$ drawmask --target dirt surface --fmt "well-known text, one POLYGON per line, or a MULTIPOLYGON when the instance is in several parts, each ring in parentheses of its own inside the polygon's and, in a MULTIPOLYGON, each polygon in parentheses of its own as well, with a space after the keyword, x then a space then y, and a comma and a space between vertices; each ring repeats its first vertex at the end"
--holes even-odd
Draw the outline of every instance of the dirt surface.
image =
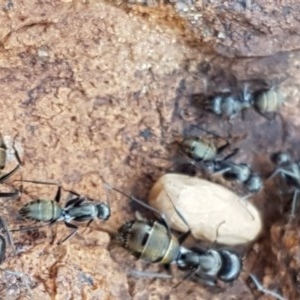
MULTIPOLYGON (((174 170, 174 143, 184 135, 201 135, 200 126, 232 139, 240 150, 235 160, 248 163, 266 179, 274 168, 268 157, 276 151, 290 149, 295 159, 300 159, 299 143, 299 54, 297 50, 299 43, 299 7, 296 1, 263 1, 200 1, 187 5, 188 9, 182 9, 182 3, 143 3, 139 5, 132 3, 73 1, 16 2, 9 0, 0 7, 0 49, 1 131, 9 146, 13 139, 24 163, 22 170, 0 188, 5 191, 20 187, 20 182, 11 182, 19 178, 56 182, 67 188, 101 201, 109 201, 113 216, 105 223, 97 220, 87 229, 80 225, 79 234, 60 246, 56 243, 69 232, 62 222, 50 228, 12 233, 18 256, 8 247, 5 261, 1 266, 0 286, 2 299, 226 299, 273 299, 258 292, 248 279, 247 272, 254 272, 266 287, 279 291, 287 299, 299 299, 299 258, 298 213, 295 222, 288 223, 291 195, 282 194, 276 180, 267 182, 265 189, 252 199, 264 215, 264 232, 257 242, 243 250, 245 272, 232 284, 223 289, 211 288, 186 280, 174 288, 184 275, 175 269, 173 279, 147 278, 142 271, 137 278, 128 274, 133 270, 157 272, 167 274, 163 267, 135 260, 129 253, 112 243, 108 232, 114 231, 127 220, 135 216, 128 200, 113 192, 108 192, 103 183, 108 182, 145 200, 154 181, 167 171, 174 170), (194 94, 209 94, 226 89, 235 89, 237 83, 232 81, 233 75, 240 81, 261 78, 276 86, 286 98, 286 104, 274 120, 269 120, 250 109, 230 120, 218 117, 203 110, 194 100, 194 94)), ((57 191, 55 186, 24 183, 22 198, 1 200, 1 215, 12 229, 34 223, 17 219, 17 211, 33 198, 52 199, 57 191)), ((16 165, 10 150, 6 171, 16 165)))

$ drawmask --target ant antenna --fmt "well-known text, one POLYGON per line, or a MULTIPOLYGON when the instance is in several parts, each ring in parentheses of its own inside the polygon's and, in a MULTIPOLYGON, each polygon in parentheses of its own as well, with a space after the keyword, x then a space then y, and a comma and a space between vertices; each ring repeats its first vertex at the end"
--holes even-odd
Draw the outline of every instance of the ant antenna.
MULTIPOLYGON (((111 190, 111 186, 110 186, 106 183, 104 181, 103 185, 104 189, 108 191, 111 190)), ((111 200, 110 197, 110 193, 108 193, 108 197, 106 199, 107 201, 106 202, 109 207, 110 207, 111 200)))
POLYGON ((181 219, 186 226, 188 227, 188 231, 184 233, 183 234, 183 235, 178 238, 179 243, 182 244, 191 233, 191 229, 188 223, 181 212, 178 210, 169 194, 167 190, 165 189, 164 189, 174 209, 177 214, 181 219))
POLYGON ((249 194, 238 198, 240 199, 238 200, 241 205, 245 208, 252 219, 253 220, 254 220, 254 216, 253 215, 249 210, 247 207, 247 200, 254 195, 250 193, 249 194))
POLYGON ((18 163, 18 165, 23 166, 23 163, 21 159, 18 151, 15 145, 15 138, 12 146, 12 149, 13 147, 15 157, 18 163))
POLYGON ((164 214, 158 210, 153 207, 150 206, 145 203, 137 198, 133 195, 129 195, 117 188, 107 183, 104 183, 104 184, 107 188, 115 190, 117 192, 133 201, 134 201, 139 204, 145 208, 150 210, 156 213, 159 217, 163 223, 166 227, 168 231, 169 237, 171 236, 171 230, 169 225, 164 214))

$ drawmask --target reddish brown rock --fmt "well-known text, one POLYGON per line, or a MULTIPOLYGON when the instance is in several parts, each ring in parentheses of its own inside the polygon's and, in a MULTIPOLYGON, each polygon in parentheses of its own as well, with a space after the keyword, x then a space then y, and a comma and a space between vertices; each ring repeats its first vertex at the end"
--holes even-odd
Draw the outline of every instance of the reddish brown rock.
MULTIPOLYGON (((8 0, 0 8, 0 75, 1 133, 15 140, 24 162, 23 169, 6 185, 1 185, 2 191, 21 186, 12 180, 19 178, 60 182, 65 188, 111 203, 112 217, 105 225, 98 221, 85 231, 81 224, 79 234, 62 245, 51 244, 51 231, 46 227, 37 233, 12 232, 18 254, 16 258, 8 247, 6 260, 1 266, 0 290, 2 299, 152 299, 257 299, 261 295, 247 282, 245 273, 221 293, 187 280, 176 288, 172 288, 185 275, 177 271, 173 279, 131 278, 127 273, 133 269, 165 273, 163 268, 135 261, 127 252, 115 245, 109 245, 110 237, 102 229, 116 230, 125 220, 135 217, 127 199, 105 189, 102 182, 107 182, 145 199, 152 184, 163 174, 173 168, 173 142, 183 134, 199 134, 191 126, 197 124, 226 137, 232 135, 241 149, 236 159, 250 164, 266 178, 273 169, 268 155, 282 149, 292 149, 295 159, 299 159, 299 94, 298 21, 299 9, 297 4, 281 1, 275 6, 274 1, 197 1, 182 15, 182 4, 155 5, 151 7, 111 2, 67 1, 32 2, 8 0), (277 86, 286 98, 286 104, 277 118, 272 123, 249 108, 243 119, 239 116, 228 122, 203 111, 191 101, 191 95, 198 93, 211 93, 230 86, 230 82, 219 74, 232 74, 240 80, 262 78, 277 86)), ((268 182, 265 190, 254 199, 264 216, 264 235, 250 251, 241 251, 246 256, 244 270, 253 272, 270 288, 278 289, 287 299, 299 299, 297 275, 286 275, 298 268, 297 239, 293 236, 299 225, 291 229, 292 237, 281 240, 273 237, 274 222, 287 223, 286 217, 290 210, 290 197, 281 196, 279 187, 268 182), (287 267, 282 256, 291 259, 287 267)), ((24 193, 20 200, 1 200, 1 215, 12 229, 31 222, 16 220, 17 210, 34 197, 52 198, 55 193, 53 186, 36 186, 24 183, 24 193)), ((57 236, 56 241, 69 233, 62 222, 54 226, 53 231, 57 236)), ((7 165, 7 171, 15 165, 11 155, 7 165)))

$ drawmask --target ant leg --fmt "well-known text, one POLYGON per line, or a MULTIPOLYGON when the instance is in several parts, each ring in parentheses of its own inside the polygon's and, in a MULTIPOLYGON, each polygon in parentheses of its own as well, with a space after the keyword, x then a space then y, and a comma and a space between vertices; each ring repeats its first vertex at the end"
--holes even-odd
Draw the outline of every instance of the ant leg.
POLYGON ((172 289, 174 289, 178 287, 178 286, 182 284, 182 282, 190 277, 191 277, 196 273, 196 269, 193 268, 193 269, 188 272, 187 273, 180 281, 173 286, 172 285, 172 289))
POLYGON ((58 188, 56 194, 54 198, 55 202, 59 203, 59 202, 61 198, 61 192, 63 188, 62 188, 60 184, 55 183, 51 182, 40 181, 30 180, 26 180, 20 179, 22 180, 14 180, 14 182, 22 182, 22 183, 24 182, 36 184, 40 184, 49 185, 58 186, 58 188))
POLYGON ((78 229, 79 228, 75 225, 74 224, 65 222, 65 225, 69 228, 73 229, 73 230, 69 235, 59 242, 57 244, 59 245, 63 243, 67 240, 71 238, 76 233, 78 229))
POLYGON ((44 227, 50 225, 48 224, 42 224, 44 225, 40 225, 29 227, 21 227, 17 229, 9 229, 10 232, 24 231, 29 230, 33 230, 44 227))
POLYGON ((73 191, 64 189, 64 191, 68 192, 69 194, 67 198, 67 202, 71 201, 71 200, 79 198, 81 195, 73 191))
POLYGON ((59 186, 58 187, 56 194, 54 198, 55 202, 59 203, 59 202, 61 198, 61 192, 62 188, 63 187, 59 186))
POLYGON ((295 216, 295 212, 298 205, 298 197, 300 190, 296 188, 293 195, 292 205, 291 214, 291 218, 294 218, 295 216))
MULTIPOLYGON (((22 164, 19 154, 17 150, 13 144, 14 153, 17 160, 18 164, 15 168, 6 174, 1 176, 0 177, 0 183, 4 182, 5 181, 10 177, 19 169, 22 164)), ((1 150, 6 151, 6 147, 3 140, 1 134, 0 137, 0 148, 1 150)), ((1 169, 3 169, 5 165, 6 164, 2 164, 4 165, 1 165, 1 169)), ((5 163, 6 158, 6 154, 5 156, 4 162, 5 163)))
POLYGON ((13 250, 15 256, 17 254, 16 251, 15 245, 12 238, 11 231, 9 230, 5 221, 1 216, 0 219, 0 227, 5 233, 7 237, 8 242, 13 250))
POLYGON ((273 178, 279 174, 281 173, 281 168, 277 168, 266 180, 267 181, 271 180, 273 178))
POLYGON ((224 150, 230 146, 230 144, 231 143, 227 142, 222 146, 220 146, 217 150, 217 154, 221 154, 224 150))
POLYGON ((154 278, 165 279, 170 279, 174 276, 168 274, 144 271, 132 270, 128 270, 126 273, 131 276, 136 277, 154 278))
MULTIPOLYGON (((84 234, 90 225, 94 220, 92 218, 91 221, 90 219, 86 225, 85 230, 83 231, 83 235, 84 234)), ((75 221, 79 221, 80 222, 81 221, 80 218, 76 218, 75 221)))
POLYGON ((269 180, 280 173, 281 175, 285 175, 290 177, 296 180, 297 182, 299 179, 295 174, 295 173, 285 169, 286 168, 277 168, 271 175, 267 180, 269 180))
POLYGON ((75 198, 73 198, 67 201, 66 206, 65 204, 65 209, 68 209, 70 207, 78 207, 82 204, 81 203, 85 201, 85 198, 79 195, 77 196, 76 194, 75 198))
MULTIPOLYGON (((4 157, 6 157, 6 156, 5 153, 6 155, 6 150, 7 148, 2 135, 0 132, 0 148, 3 152, 4 153, 4 157)), ((2 165, 1 167, 3 167, 2 165)))
POLYGON ((165 269, 166 273, 162 273, 143 271, 134 270, 130 270, 126 273, 132 276, 139 277, 156 278, 165 279, 169 279, 173 278, 173 276, 172 271, 170 267, 172 265, 168 264, 164 264, 163 267, 165 269))
POLYGON ((3 261, 4 263, 5 258, 6 246, 6 241, 3 235, 0 235, 0 252, 1 250, 0 255, 0 265, 3 261))
POLYGON ((258 113, 263 117, 269 121, 272 122, 276 119, 277 113, 275 112, 269 112, 269 113, 267 112, 263 113, 257 110, 258 113))
POLYGON ((251 193, 248 194, 239 198, 240 201, 244 201, 244 203, 246 203, 248 199, 252 197, 254 195, 251 193))
POLYGON ((20 157, 19 153, 16 148, 15 145, 15 140, 14 143, 12 147, 13 148, 15 157, 18 163, 18 165, 22 166, 23 164, 20 157))
POLYGON ((20 165, 17 165, 15 168, 8 173, 4 175, 3 174, 0 178, 0 183, 4 182, 5 181, 13 175, 20 167, 20 165))
POLYGON ((221 160, 222 161, 228 160, 237 154, 239 150, 239 148, 234 148, 236 149, 233 149, 231 153, 230 153, 221 160))
POLYGON ((202 283, 208 286, 215 286, 216 284, 216 282, 215 277, 209 275, 204 272, 201 273, 201 269, 199 273, 199 268, 201 268, 201 266, 195 268, 193 268, 188 272, 186 274, 182 279, 181 281, 180 281, 171 288, 176 288, 185 280, 196 275, 196 277, 193 277, 202 283))
POLYGON ((258 290, 259 291, 267 295, 270 295, 279 300, 285 300, 287 299, 283 297, 279 294, 270 290, 265 288, 258 280, 257 277, 252 274, 249 274, 249 276, 252 280, 258 290))
POLYGON ((18 191, 14 191, 16 192, 6 192, 8 193, 2 192, 0 194, 0 198, 17 198, 20 194, 20 192, 18 191))
POLYGON ((188 237, 191 233, 191 232, 190 228, 188 231, 184 233, 180 236, 178 237, 178 241, 180 245, 184 243, 184 242, 188 237))
POLYGON ((89 220, 86 226, 87 227, 91 226, 90 225, 93 221, 93 219, 89 220))

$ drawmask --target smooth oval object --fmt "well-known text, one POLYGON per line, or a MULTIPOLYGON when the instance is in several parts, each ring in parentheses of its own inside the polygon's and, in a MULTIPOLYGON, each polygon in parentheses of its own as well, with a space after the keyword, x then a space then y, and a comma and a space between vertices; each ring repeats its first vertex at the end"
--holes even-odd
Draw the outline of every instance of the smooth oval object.
POLYGON ((156 208, 164 214, 171 228, 181 232, 187 232, 188 228, 174 209, 174 205, 189 225, 192 234, 195 238, 229 245, 243 244, 253 241, 260 233, 262 226, 261 215, 255 206, 228 189, 218 184, 200 178, 179 174, 172 173, 166 174, 159 178, 150 191, 149 200, 149 204, 156 208))

